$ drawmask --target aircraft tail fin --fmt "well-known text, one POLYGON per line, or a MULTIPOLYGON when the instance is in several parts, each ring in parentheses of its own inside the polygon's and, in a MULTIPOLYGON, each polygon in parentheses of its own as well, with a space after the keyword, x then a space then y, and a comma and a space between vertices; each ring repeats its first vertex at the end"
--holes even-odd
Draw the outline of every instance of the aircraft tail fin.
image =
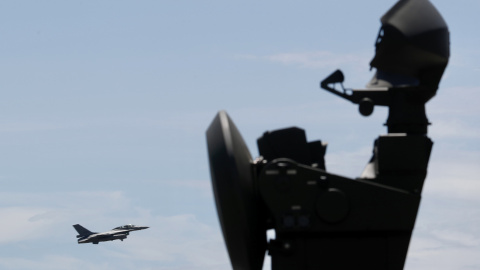
POLYGON ((79 233, 79 236, 87 236, 92 234, 94 233, 90 231, 82 226, 78 224, 76 224, 72 226, 76 229, 75 230, 79 233))

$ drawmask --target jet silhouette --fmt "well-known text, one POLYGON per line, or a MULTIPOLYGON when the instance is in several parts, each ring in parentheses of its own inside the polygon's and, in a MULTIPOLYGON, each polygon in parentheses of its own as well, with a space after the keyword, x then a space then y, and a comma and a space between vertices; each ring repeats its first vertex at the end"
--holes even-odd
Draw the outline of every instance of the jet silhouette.
POLYGON ((145 226, 138 226, 130 224, 122 226, 117 227, 109 231, 100 233, 96 232, 92 232, 89 230, 78 224, 72 225, 79 234, 77 236, 79 244, 88 243, 98 244, 100 242, 119 240, 123 241, 128 236, 131 231, 141 230, 149 228, 145 226))

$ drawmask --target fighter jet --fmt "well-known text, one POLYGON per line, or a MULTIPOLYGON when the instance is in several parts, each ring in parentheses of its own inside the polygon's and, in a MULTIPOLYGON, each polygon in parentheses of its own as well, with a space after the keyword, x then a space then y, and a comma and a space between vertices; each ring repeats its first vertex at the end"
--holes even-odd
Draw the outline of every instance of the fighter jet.
POLYGON ((76 236, 79 244, 88 243, 98 244, 100 242, 117 240, 118 239, 122 241, 128 236, 131 231, 141 230, 149 228, 145 226, 138 226, 130 224, 122 226, 116 227, 109 231, 100 233, 96 232, 92 232, 82 226, 78 224, 72 225, 78 233, 80 234, 76 236))

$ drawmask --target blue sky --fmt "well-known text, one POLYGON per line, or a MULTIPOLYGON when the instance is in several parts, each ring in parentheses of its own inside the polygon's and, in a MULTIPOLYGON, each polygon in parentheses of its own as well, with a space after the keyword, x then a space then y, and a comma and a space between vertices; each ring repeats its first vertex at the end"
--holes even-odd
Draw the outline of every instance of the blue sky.
MULTIPOLYGON (((374 54, 374 42, 380 26, 379 18, 397 1, 273 1, 228 3, 224 1, 4 1, 0 3, 0 172, 0 269, 230 269, 214 206, 206 150, 205 131, 218 110, 226 109, 236 123, 254 156, 258 156, 255 141, 264 131, 293 126, 305 128, 309 140, 320 139, 329 143, 326 158, 328 171, 351 177, 358 176, 370 157, 373 140, 387 130, 382 126, 387 116, 386 108, 376 108, 372 116, 365 118, 359 115, 355 106, 319 89, 318 82, 339 67, 345 72, 345 86, 360 88, 370 79, 369 62, 374 54), (77 245, 73 225, 77 222, 94 231, 103 231, 128 223, 151 226, 148 230, 133 233, 127 240, 90 245, 77 245)), ((480 144, 480 109, 478 105, 480 66, 478 23, 479 2, 475 0, 431 0, 447 21, 451 34, 451 58, 437 94, 426 106, 430 122, 429 135, 434 144, 422 201, 405 269, 478 269, 480 248, 480 144)))

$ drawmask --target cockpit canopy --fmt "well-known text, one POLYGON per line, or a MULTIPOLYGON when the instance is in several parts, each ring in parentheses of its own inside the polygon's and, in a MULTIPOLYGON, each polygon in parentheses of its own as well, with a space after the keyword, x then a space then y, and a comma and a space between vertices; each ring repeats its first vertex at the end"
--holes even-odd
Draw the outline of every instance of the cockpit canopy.
POLYGON ((120 226, 113 229, 114 230, 119 230, 128 229, 132 229, 136 227, 137 226, 132 224, 128 224, 126 225, 120 226))

